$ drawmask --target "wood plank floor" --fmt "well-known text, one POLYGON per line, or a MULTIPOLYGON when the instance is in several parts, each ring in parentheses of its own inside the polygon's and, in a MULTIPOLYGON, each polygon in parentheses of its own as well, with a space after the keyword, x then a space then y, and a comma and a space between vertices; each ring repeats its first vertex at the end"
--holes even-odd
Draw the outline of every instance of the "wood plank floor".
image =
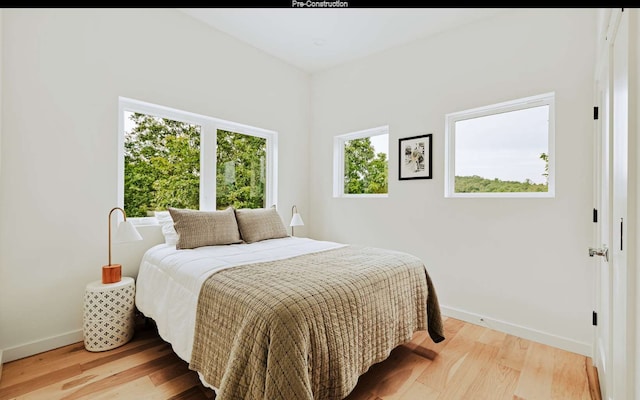
MULTIPOLYGON (((411 342, 395 349, 388 359, 371 367, 360 379, 358 385, 346 400, 438 400, 461 399, 486 400, 512 399, 519 400, 600 400, 597 376, 589 358, 447 317, 445 323, 446 340, 435 345, 424 332, 417 333, 411 342)), ((111 399, 215 399, 214 393, 201 384, 195 372, 189 370, 186 363, 176 356, 169 345, 160 339, 151 323, 138 328, 132 341, 114 350, 96 353, 86 351, 82 342, 5 364, 0 382, 0 400, 11 399, 90 399, 94 400, 111 399)))

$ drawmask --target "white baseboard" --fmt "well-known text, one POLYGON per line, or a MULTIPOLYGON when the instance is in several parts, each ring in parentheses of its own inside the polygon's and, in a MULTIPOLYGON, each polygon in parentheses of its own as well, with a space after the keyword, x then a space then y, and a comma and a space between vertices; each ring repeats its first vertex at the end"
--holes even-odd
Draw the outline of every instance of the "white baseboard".
POLYGON ((23 358, 64 346, 80 342, 84 340, 84 334, 82 329, 43 339, 4 349, 4 362, 8 362, 23 358))
POLYGON ((559 336, 538 330, 487 317, 485 316, 451 307, 441 306, 441 311, 444 316, 448 316, 454 318, 516 336, 529 340, 565 350, 571 352, 583 355, 588 357, 592 357, 593 345, 590 343, 579 342, 568 338, 559 336))
POLYGON ((2 374, 3 358, 3 350, 0 349, 0 380, 1 382, 2 374))

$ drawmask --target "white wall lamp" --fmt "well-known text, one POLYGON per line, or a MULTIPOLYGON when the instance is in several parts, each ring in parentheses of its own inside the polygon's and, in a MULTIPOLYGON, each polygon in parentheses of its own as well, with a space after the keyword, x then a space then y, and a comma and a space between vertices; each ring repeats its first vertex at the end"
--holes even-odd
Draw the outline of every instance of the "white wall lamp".
POLYGON ((301 226, 305 225, 300 215, 297 210, 297 206, 293 204, 292 209, 292 218, 290 223, 291 229, 291 235, 294 236, 294 227, 297 226, 301 226))
POLYGON ((121 243, 141 240, 143 239, 131 221, 127 221, 126 214, 123 208, 115 207, 109 212, 108 221, 108 265, 102 267, 102 284, 115 283, 121 281, 121 264, 112 264, 111 255, 112 246, 111 229, 111 223, 112 213, 117 210, 122 212, 124 220, 118 224, 113 243, 121 243))

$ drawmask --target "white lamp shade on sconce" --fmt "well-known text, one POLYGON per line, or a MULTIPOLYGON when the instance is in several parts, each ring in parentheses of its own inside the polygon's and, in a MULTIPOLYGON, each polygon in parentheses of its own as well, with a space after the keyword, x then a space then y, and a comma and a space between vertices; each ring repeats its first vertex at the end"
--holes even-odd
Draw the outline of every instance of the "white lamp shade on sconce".
POLYGON ((299 213, 295 213, 292 218, 290 224, 290 226, 303 226, 304 224, 304 223, 299 213))
POLYGON ((125 220, 120 222, 118 226, 115 234, 113 239, 113 243, 122 243, 143 240, 143 239, 131 221, 125 220))
POLYGON ((293 237, 294 235, 294 227, 296 226, 300 226, 304 225, 304 223, 302 219, 300 214, 298 213, 297 206, 293 204, 292 209, 292 218, 289 226, 291 227, 292 235, 293 237))

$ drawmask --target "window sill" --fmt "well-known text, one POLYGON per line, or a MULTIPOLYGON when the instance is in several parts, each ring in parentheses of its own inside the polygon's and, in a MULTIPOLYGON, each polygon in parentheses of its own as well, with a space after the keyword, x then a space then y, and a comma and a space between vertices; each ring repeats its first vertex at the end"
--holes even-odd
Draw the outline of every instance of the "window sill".
POLYGON ((552 192, 506 192, 502 193, 460 193, 446 194, 444 198, 524 198, 555 198, 555 194, 552 192))
POLYGON ((344 195, 334 196, 334 198, 387 198, 389 194, 342 194, 344 195))
POLYGON ((130 217, 126 219, 131 222, 133 225, 138 226, 148 226, 159 225, 159 223, 156 217, 130 217))

